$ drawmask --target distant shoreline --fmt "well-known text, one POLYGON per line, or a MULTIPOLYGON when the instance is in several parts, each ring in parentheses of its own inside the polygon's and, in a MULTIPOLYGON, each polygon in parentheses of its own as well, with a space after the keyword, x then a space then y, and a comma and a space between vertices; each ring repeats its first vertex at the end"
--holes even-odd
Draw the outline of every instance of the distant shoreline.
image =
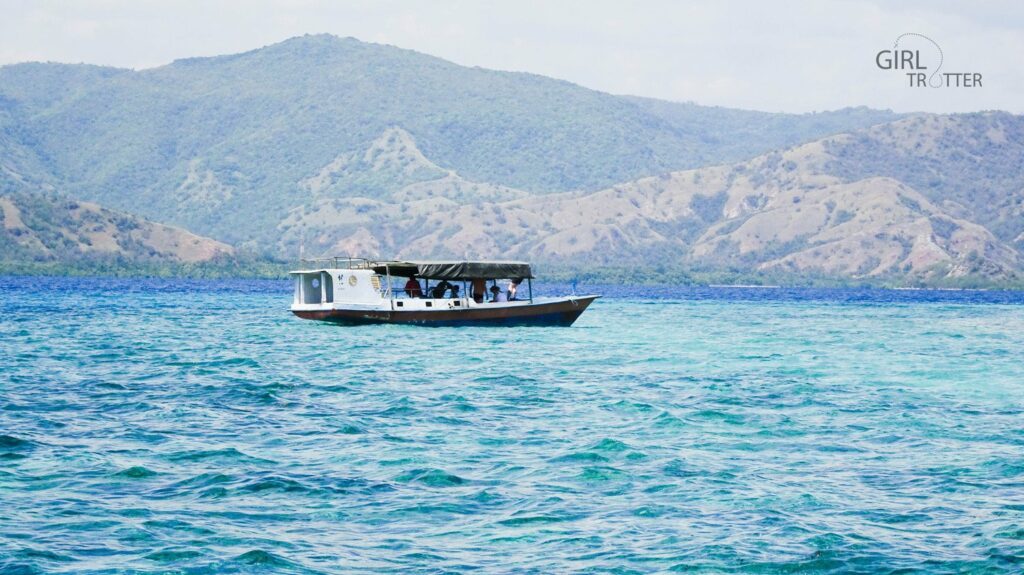
MULTIPOLYGON (((547 264, 535 265, 535 272, 541 282, 617 285, 627 286, 694 287, 721 289, 861 288, 906 291, 928 290, 933 291, 1023 291, 1024 279, 998 280, 977 277, 928 279, 914 278, 849 278, 777 273, 763 274, 713 270, 596 267, 575 269, 547 264)), ((128 265, 122 262, 90 261, 75 264, 0 262, 0 277, 20 277, 160 278, 188 280, 262 279, 267 280, 285 280, 296 263, 267 260, 227 261, 192 264, 151 262, 138 265, 128 265)))

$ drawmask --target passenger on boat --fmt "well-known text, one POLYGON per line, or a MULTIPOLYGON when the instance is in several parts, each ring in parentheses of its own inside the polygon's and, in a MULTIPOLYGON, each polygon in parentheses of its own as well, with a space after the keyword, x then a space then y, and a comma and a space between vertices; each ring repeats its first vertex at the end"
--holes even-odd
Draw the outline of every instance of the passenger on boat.
POLYGON ((406 284, 404 289, 408 297, 413 298, 418 298, 422 297, 422 290, 420 285, 418 281, 415 277, 410 277, 406 284))
POLYGON ((435 299, 441 299, 445 297, 445 293, 453 286, 446 280, 442 280, 441 282, 434 287, 431 291, 431 297, 435 299))
POLYGON ((490 289, 492 296, 491 302, 493 303, 508 302, 507 297, 505 293, 495 284, 490 289))
POLYGON ((451 291, 451 298, 454 299, 458 299, 459 295, 460 286, 458 285, 452 285, 450 289, 451 291))
POLYGON ((511 279, 508 285, 508 301, 513 301, 516 299, 516 295, 519 284, 522 280, 520 279, 511 279))
POLYGON ((476 303, 483 303, 485 298, 486 286, 486 279, 473 279, 471 286, 471 295, 476 303))

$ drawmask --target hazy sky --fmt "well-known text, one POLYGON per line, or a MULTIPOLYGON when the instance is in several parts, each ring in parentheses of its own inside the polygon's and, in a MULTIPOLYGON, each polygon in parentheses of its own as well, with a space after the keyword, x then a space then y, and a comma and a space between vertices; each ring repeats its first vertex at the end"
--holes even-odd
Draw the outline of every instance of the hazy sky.
MULTIPOLYGON (((417 50, 466 65, 544 74, 603 91, 758 110, 801 112, 862 105, 905 111, 951 112, 996 109, 1024 113, 1024 3, 1019 0, 984 2, 917 0, 890 3, 864 0, 800 2, 718 1, 695 2, 641 1, 410 1, 355 2, 319 0, 230 1, 63 0, 1 0, 0 5, 0 64, 28 61, 82 62, 136 68, 160 66, 178 58, 242 52, 306 33, 330 33, 417 50), (904 71, 880 71, 874 61, 878 51, 892 47, 898 35, 910 32, 926 35, 940 44, 944 60, 941 72, 982 73, 981 88, 910 88, 904 71)), ((906 37, 900 47, 918 49, 932 73, 939 51, 920 37, 906 37)))

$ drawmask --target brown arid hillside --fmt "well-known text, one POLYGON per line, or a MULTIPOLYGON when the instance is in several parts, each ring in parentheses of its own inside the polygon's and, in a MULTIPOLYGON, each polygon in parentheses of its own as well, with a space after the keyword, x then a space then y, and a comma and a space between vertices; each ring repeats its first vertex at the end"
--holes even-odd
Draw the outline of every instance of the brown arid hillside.
POLYGON ((851 134, 841 134, 734 164, 681 171, 629 182, 598 191, 538 195, 471 182, 426 160, 409 135, 396 127, 383 134, 364 155, 343 156, 309 177, 310 202, 291 210, 279 226, 283 250, 296 254, 299 242, 310 253, 421 257, 503 257, 572 265, 676 266, 731 270, 787 272, 849 278, 908 278, 923 281, 970 277, 999 280, 1016 278, 1024 262, 1021 253, 1024 191, 1021 172, 1009 173, 1008 167, 1024 157, 1020 118, 1007 114, 914 117, 851 134), (350 181, 370 180, 397 167, 424 175, 416 182, 401 181, 386 192, 367 197, 352 194, 351 185, 330 190, 335 171, 350 181), (389 162, 372 161, 379 154, 389 162))
POLYGON ((181 263, 190 264, 208 262, 235 254, 230 245, 190 233, 180 228, 154 223, 132 215, 103 208, 95 204, 65 198, 48 193, 12 192, 0 195, 0 262, 34 263, 73 262, 80 260, 115 260, 124 262, 181 263))
POLYGON ((879 125, 841 136, 824 139, 829 164, 824 169, 845 181, 854 181, 874 176, 884 176, 896 179, 919 191, 951 214, 982 224, 1004 241, 1021 242, 1020 236, 1024 229, 1024 117, 1002 112, 948 115, 920 115, 879 125))

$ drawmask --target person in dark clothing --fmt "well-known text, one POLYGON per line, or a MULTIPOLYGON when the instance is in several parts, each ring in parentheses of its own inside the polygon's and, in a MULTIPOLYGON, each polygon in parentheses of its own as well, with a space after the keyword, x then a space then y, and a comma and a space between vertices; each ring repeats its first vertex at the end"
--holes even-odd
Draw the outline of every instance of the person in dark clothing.
POLYGON ((441 282, 434 287, 431 291, 431 297, 435 299, 440 299, 445 297, 445 293, 452 287, 450 283, 446 280, 442 280, 441 282))
POLYGON ((410 277, 405 286, 405 291, 408 297, 413 298, 418 298, 422 297, 422 289, 418 281, 415 277, 410 277))

